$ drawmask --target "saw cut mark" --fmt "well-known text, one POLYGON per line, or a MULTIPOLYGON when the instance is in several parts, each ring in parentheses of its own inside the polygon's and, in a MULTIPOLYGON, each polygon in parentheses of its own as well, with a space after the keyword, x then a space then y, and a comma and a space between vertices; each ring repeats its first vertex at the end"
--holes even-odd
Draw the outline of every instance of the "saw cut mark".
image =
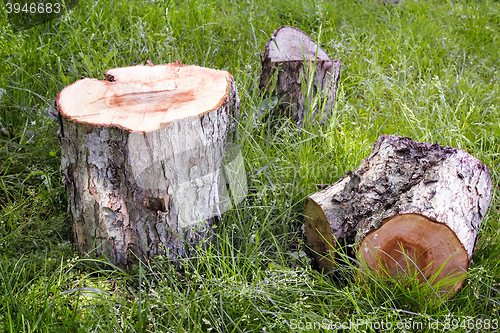
POLYGON ((89 104, 89 107, 96 109, 101 109, 120 108, 127 107, 126 111, 130 113, 137 113, 135 114, 145 113, 166 112, 170 109, 175 109, 191 102, 197 97, 194 89, 192 89, 181 93, 180 95, 177 91, 166 90, 162 91, 140 92, 124 94, 101 98, 89 104))

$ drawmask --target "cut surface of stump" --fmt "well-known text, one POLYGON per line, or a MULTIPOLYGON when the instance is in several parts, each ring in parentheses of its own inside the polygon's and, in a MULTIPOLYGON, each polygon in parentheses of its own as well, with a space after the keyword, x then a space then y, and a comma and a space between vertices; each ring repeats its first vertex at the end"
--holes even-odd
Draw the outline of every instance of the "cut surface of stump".
POLYGON ((462 150, 433 144, 418 142, 394 135, 381 135, 374 146, 369 156, 361 161, 357 169, 346 172, 347 176, 306 198, 304 226, 307 242, 318 268, 333 272, 334 266, 335 249, 343 245, 362 244, 350 256, 364 259, 373 269, 387 272, 391 275, 411 275, 411 269, 417 269, 423 272, 417 276, 425 280, 442 264, 447 263, 432 284, 436 285, 446 274, 458 276, 455 284, 441 289, 441 294, 453 295, 462 285, 477 239, 480 226, 492 198, 492 186, 488 168, 476 158, 462 150), (405 258, 415 260, 416 265, 408 271, 405 258), (405 250, 408 257, 400 253, 405 250))
POLYGON ((262 62, 262 67, 259 87, 267 96, 281 101, 279 110, 296 121, 300 125, 309 119, 324 123, 329 115, 333 112, 340 73, 340 61, 331 60, 325 51, 306 34, 299 29, 287 25, 276 30, 266 46, 262 62), (276 84, 274 91, 270 91, 274 75, 276 75, 276 84), (306 90, 305 95, 302 87, 310 87, 310 91, 306 90))
POLYGON ((229 96, 228 83, 232 80, 227 72, 194 66, 172 64, 157 66, 138 66, 112 69, 106 72, 106 80, 88 79, 80 80, 65 88, 64 94, 60 94, 57 101, 61 114, 69 119, 82 123, 87 123, 92 125, 115 126, 135 132, 151 132, 167 126, 173 121, 194 116, 199 116, 219 108, 229 96))
POLYGON ((235 156, 225 157, 226 148, 231 147, 231 156, 240 153, 230 141, 234 131, 233 118, 239 112, 238 96, 233 78, 228 72, 178 64, 125 67, 107 70, 105 81, 90 79, 80 80, 65 88, 55 100, 59 115, 62 159, 61 163, 76 243, 80 251, 104 255, 123 267, 135 262, 137 258, 146 259, 159 254, 167 254, 172 259, 188 256, 193 246, 211 238, 213 218, 231 207, 223 169, 225 159, 232 168, 241 161, 235 156))

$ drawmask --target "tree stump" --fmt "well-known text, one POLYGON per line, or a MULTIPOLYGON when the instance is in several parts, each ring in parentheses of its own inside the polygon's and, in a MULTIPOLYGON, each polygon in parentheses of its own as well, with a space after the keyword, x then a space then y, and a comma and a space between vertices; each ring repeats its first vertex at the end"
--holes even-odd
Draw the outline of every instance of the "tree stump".
POLYGON ((275 31, 272 37, 267 44, 262 62, 262 66, 259 87, 267 97, 275 98, 281 101, 279 108, 287 117, 291 117, 300 127, 306 120, 319 120, 320 123, 324 123, 329 115, 333 113, 340 72, 341 62, 330 59, 324 50, 320 47, 306 34, 299 29, 288 26, 284 26, 275 31), (273 91, 273 75, 277 75, 276 84, 273 91))
POLYGON ((238 114, 238 95, 234 81, 229 72, 177 64, 126 67, 107 70, 104 81, 86 78, 68 86, 57 96, 56 105, 59 114, 62 167, 76 244, 80 251, 103 254, 122 267, 157 254, 166 254, 172 259, 188 256, 190 247, 212 235, 211 225, 213 218, 228 208, 226 183, 221 177, 221 167, 225 151, 234 132, 232 117, 238 114))
POLYGON ((445 278, 456 278, 452 285, 437 286, 441 294, 452 295, 461 287, 472 256, 479 229, 492 197, 492 186, 488 168, 477 159, 464 151, 436 144, 422 143, 394 135, 381 135, 375 144, 369 156, 361 162, 359 168, 348 172, 346 177, 307 198, 305 206, 305 229, 308 245, 313 251, 319 269, 334 270, 334 247, 357 243, 357 258, 379 272, 398 277, 416 273, 419 280, 425 282, 430 281, 434 287, 445 278))

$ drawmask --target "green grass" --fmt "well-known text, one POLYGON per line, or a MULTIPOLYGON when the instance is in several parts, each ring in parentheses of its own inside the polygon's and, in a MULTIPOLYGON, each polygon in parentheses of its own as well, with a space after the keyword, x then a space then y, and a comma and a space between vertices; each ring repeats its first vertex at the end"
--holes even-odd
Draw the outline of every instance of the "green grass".
POLYGON ((325 331, 329 324, 343 325, 343 332, 379 331, 376 325, 392 323, 387 332, 434 332, 437 322, 464 325, 453 331, 467 332, 488 320, 500 320, 500 173, 500 72, 500 3, 492 0, 407 1, 402 5, 383 5, 371 0, 301 1, 246 0, 150 1, 81 1, 72 11, 58 19, 26 31, 13 32, 4 14, 0 19, 0 88, 5 90, 0 102, 0 327, 7 332, 258 332, 325 331), (105 69, 138 64, 150 60, 156 64, 176 61, 227 70, 235 77, 241 98, 240 139, 250 186, 248 198, 237 208, 225 213, 217 226, 215 242, 176 269, 160 256, 126 273, 102 259, 79 255, 75 250, 60 169, 60 153, 56 124, 46 116, 47 109, 63 87, 83 77, 104 78, 105 69), (301 231, 304 198, 316 191, 316 184, 336 182, 346 171, 356 168, 380 134, 395 134, 463 149, 480 159, 490 168, 494 191, 464 287, 453 300, 430 303, 427 292, 414 282, 381 281, 373 276, 361 283, 355 277, 358 268, 347 265, 339 267, 339 280, 331 280, 311 268, 301 231), (342 60, 341 80, 334 114, 326 126, 307 126, 299 132, 291 125, 271 129, 260 111, 264 104, 257 87, 260 70, 260 54, 272 32, 282 25, 292 25, 305 31, 323 47, 332 58, 342 60))

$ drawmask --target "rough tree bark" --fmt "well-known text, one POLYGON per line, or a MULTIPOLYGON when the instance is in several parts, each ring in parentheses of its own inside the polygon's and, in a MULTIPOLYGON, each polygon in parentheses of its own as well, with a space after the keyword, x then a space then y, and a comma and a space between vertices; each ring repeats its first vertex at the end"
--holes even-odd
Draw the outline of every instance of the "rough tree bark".
POLYGON ((456 284, 443 287, 442 292, 457 291, 461 286, 470 261, 477 238, 479 229, 492 197, 492 186, 488 168, 477 159, 464 151, 436 144, 422 143, 394 135, 381 135, 375 144, 369 156, 361 162, 359 168, 348 172, 346 177, 307 198, 305 206, 305 230, 308 244, 313 251, 318 267, 330 270, 334 269, 334 247, 349 244, 360 244, 357 250, 357 257, 373 268, 397 276, 414 272, 415 267, 407 269, 406 260, 410 257, 421 271, 417 277, 423 281, 429 279, 444 262, 444 270, 436 278, 434 285, 447 275, 457 277, 456 284))
POLYGON ((225 151, 234 131, 232 119, 238 112, 238 96, 233 78, 228 72, 192 66, 177 64, 137 66, 107 70, 105 81, 84 78, 65 88, 55 100, 59 114, 63 172, 76 243, 80 251, 105 255, 122 267, 157 254, 167 254, 172 258, 188 256, 191 246, 212 235, 211 220, 229 206, 227 192, 220 170, 225 151))
POLYGON ((296 121, 300 126, 306 121, 315 119, 323 123, 332 112, 334 107, 340 72, 341 61, 331 60, 323 49, 316 44, 311 38, 299 29, 288 26, 284 26, 276 30, 266 46, 262 62, 262 68, 259 86, 266 96, 281 100, 279 110, 296 121), (273 92, 272 90, 273 77, 278 69, 277 80, 273 92), (310 91, 304 95, 303 87, 310 87, 310 91))

